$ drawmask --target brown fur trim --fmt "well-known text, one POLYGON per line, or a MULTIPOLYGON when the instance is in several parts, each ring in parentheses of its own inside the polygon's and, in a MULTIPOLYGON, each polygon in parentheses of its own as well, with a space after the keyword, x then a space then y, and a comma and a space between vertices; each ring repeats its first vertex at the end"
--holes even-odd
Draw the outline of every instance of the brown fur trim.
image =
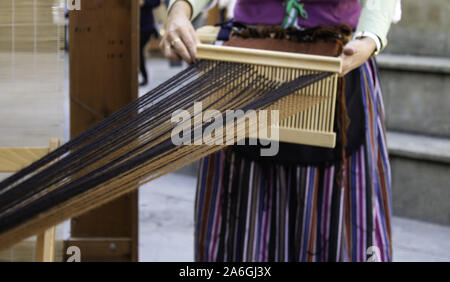
POLYGON ((269 38, 292 41, 299 43, 314 43, 319 41, 337 43, 342 46, 343 46, 350 40, 352 32, 351 28, 347 25, 343 24, 335 27, 329 27, 321 26, 313 28, 308 28, 299 30, 294 28, 284 29, 278 26, 259 25, 245 28, 233 27, 232 36, 235 36, 245 38, 269 38))

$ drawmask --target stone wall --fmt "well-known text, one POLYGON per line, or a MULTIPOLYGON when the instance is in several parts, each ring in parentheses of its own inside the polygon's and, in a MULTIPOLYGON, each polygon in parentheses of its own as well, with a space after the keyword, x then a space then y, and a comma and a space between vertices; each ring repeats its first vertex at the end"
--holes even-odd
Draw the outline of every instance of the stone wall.
POLYGON ((446 0, 402 0, 402 8, 403 16, 401 22, 392 26, 388 39, 389 43, 385 51, 388 53, 416 55, 431 56, 437 56, 450 57, 450 1, 446 0))

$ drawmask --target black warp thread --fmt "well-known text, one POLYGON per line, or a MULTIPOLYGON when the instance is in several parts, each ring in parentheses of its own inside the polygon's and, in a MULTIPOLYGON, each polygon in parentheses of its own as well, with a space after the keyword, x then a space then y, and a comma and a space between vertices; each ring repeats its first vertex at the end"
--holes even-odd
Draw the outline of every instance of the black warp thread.
MULTIPOLYGON (((228 91, 222 94, 222 98, 236 90, 240 86, 236 82, 247 74, 257 83, 258 87, 246 86, 227 103, 230 107, 239 102, 242 95, 250 93, 256 97, 240 109, 245 112, 249 110, 264 109, 280 99, 292 93, 310 85, 330 75, 330 73, 321 73, 296 77, 285 83, 275 82, 260 76, 254 68, 245 64, 203 61, 192 65, 146 94, 97 124, 49 154, 1 182, 0 183, 0 233, 7 231, 48 210, 104 183, 132 171, 141 165, 175 148, 170 138, 165 140, 148 149, 150 143, 170 132, 171 128, 152 136, 144 142, 137 142, 141 136, 147 135, 164 123, 169 121, 174 110, 191 108, 194 102, 216 94, 218 90, 228 87, 228 91), (117 150, 136 141, 135 147, 107 163, 73 180, 70 177, 80 173, 82 169, 103 159, 117 150), (55 184, 58 188, 51 191, 46 191, 55 184), (33 197, 37 198, 26 204, 22 204, 33 197)), ((219 102, 219 98, 207 108, 212 108, 219 102)), ((201 125, 204 130, 209 123, 201 125)))

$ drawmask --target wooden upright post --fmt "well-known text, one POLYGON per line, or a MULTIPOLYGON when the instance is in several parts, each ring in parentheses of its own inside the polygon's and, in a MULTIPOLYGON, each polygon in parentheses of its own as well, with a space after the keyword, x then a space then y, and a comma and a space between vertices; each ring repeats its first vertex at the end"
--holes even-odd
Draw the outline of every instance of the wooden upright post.
POLYGON ((53 226, 42 233, 37 235, 36 242, 36 261, 39 262, 54 262, 55 254, 54 255, 55 247, 55 234, 56 228, 57 227, 53 226))
MULTIPOLYGON (((37 235, 36 242, 36 262, 54 262, 55 258, 55 240, 56 226, 53 226, 42 233, 37 235)), ((56 150, 60 145, 60 140, 55 138, 50 140, 49 152, 56 150)))
MULTIPOLYGON (((81 0, 81 10, 69 11, 70 90, 70 125, 72 138, 101 120, 137 98, 138 92, 138 78, 139 0, 81 0)), ((82 261, 138 261, 138 195, 136 191, 121 198, 92 211, 71 221, 71 240, 64 243, 66 247, 75 246, 80 248, 82 261)))

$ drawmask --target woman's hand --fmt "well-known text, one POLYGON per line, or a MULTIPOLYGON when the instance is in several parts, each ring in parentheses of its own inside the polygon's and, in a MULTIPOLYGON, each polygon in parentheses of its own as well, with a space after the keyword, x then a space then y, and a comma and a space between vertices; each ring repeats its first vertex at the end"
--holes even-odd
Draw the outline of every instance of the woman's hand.
POLYGON ((365 62, 372 56, 376 49, 376 44, 374 40, 368 37, 363 37, 365 38, 357 39, 353 40, 347 43, 342 53, 341 57, 343 61, 343 66, 342 71, 340 75, 343 76, 360 66, 365 62))
POLYGON ((177 1, 172 7, 165 24, 165 33, 159 46, 164 56, 171 61, 178 61, 182 59, 188 63, 192 63, 195 62, 196 52, 196 46, 200 41, 190 21, 192 10, 190 5, 185 1, 177 1))

